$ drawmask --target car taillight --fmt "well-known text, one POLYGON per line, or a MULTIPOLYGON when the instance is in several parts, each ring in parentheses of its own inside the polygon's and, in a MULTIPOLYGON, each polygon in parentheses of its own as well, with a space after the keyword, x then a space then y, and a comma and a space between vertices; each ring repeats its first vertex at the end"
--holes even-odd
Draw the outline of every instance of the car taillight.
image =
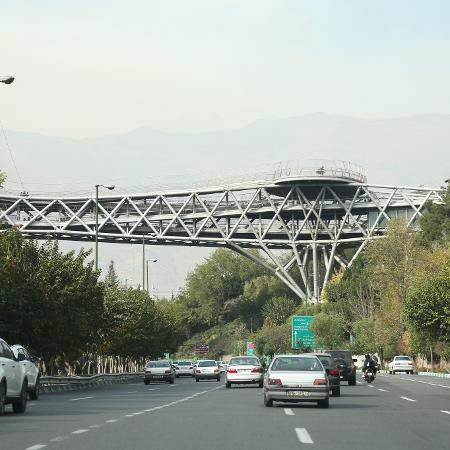
POLYGON ((282 383, 280 379, 277 379, 269 378, 269 385, 282 385, 282 383))
POLYGON ((229 370, 228 368, 227 373, 237 373, 237 370, 232 368, 230 369, 229 370))
POLYGON ((254 368, 250 371, 253 373, 262 373, 262 368, 254 368))
POLYGON ((197 369, 196 372, 197 373, 201 373, 201 370, 197 369))
POLYGON ((339 376, 339 370, 336 368, 332 369, 330 369, 329 372, 329 374, 335 376, 339 376))
POLYGON ((315 379, 313 384, 316 385, 327 385, 327 380, 325 379, 315 379))

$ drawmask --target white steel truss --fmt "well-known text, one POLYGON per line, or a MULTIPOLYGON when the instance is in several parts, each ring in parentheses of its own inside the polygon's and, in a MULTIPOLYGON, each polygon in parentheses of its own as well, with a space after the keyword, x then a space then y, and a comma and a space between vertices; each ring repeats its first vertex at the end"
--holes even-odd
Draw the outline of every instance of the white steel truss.
MULTIPOLYGON (((443 194, 441 189, 371 185, 335 177, 258 181, 214 188, 99 197, 99 218, 98 236, 101 242, 120 243, 134 243, 143 242, 155 245, 174 245, 227 247, 262 265, 281 280, 303 300, 319 302, 321 291, 336 269, 350 266, 369 241, 385 236, 388 221, 394 218, 404 218, 410 227, 418 227, 418 221, 423 214, 427 201, 442 202, 443 194)), ((95 241, 95 197, 43 197, 0 195, 0 222, 4 228, 15 227, 27 238, 84 241, 95 241)))

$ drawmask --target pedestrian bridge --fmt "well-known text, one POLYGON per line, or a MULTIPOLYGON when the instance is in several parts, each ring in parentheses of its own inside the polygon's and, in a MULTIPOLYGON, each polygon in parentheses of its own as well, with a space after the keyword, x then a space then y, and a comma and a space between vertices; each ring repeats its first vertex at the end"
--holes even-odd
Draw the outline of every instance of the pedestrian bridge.
MULTIPOLYGON (((229 248, 262 265, 278 277, 303 300, 319 302, 321 290, 336 269, 350 266, 361 251, 371 240, 383 238, 390 219, 404 219, 410 227, 417 228, 427 202, 442 202, 444 193, 441 189, 417 187, 372 185, 368 183, 363 170, 347 162, 319 163, 307 166, 292 161, 278 164, 273 171, 253 175, 243 179, 201 188, 177 189, 122 195, 101 195, 98 200, 98 238, 100 242, 119 243, 132 243, 143 242, 154 245, 208 246, 229 248), (292 269, 298 267, 299 277, 294 277, 292 269)), ((81 241, 94 241, 96 234, 96 196, 41 196, 0 193, 0 223, 7 227, 14 227, 27 238, 81 241)))

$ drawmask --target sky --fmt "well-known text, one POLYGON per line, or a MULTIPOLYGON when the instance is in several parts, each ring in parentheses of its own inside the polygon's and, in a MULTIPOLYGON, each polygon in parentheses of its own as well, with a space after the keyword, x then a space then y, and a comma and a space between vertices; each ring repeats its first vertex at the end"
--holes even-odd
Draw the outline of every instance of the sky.
POLYGON ((450 114, 450 26, 450 1, 382 0, 174 0, 80 0, 73 2, 54 0, 0 0, 0 74, 14 74, 16 82, 8 86, 0 85, 0 118, 6 128, 77 138, 125 132, 143 126, 169 132, 205 132, 239 127, 260 119, 277 119, 318 112, 368 118, 384 118, 422 114, 450 114))

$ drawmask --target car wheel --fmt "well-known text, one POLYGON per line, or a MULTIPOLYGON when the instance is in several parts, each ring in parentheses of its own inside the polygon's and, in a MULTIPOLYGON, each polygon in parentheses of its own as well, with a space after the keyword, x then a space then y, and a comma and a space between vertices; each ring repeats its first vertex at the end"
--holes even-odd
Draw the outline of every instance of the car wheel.
POLYGON ((260 388, 263 388, 263 381, 260 381, 258 384, 259 389, 260 388))
POLYGON ((322 400, 319 400, 318 403, 318 407, 323 408, 329 408, 329 398, 326 399, 322 400))
POLYGON ((264 396, 264 405, 267 407, 273 407, 273 400, 269 399, 268 400, 265 394, 264 396))
POLYGON ((230 382, 226 382, 226 388, 229 389, 231 388, 231 383, 230 382))
POLYGON ((170 384, 174 384, 174 378, 171 378, 169 381, 170 384))
POLYGON ((387 372, 390 374, 392 374, 392 371, 390 370, 387 372))
POLYGON ((351 386, 355 386, 356 384, 356 377, 354 378, 352 378, 348 380, 348 385, 351 386))
POLYGON ((396 373, 396 371, 392 371, 392 374, 395 375, 396 373))
POLYGON ((340 397, 340 387, 332 389, 332 393, 333 397, 340 397))
POLYGON ((219 382, 220 382, 220 376, 215 379, 219 382))
POLYGON ((0 386, 0 416, 4 414, 5 410, 6 396, 5 387, 4 383, 1 383, 0 386))
POLYGON ((150 383, 150 381, 148 380, 144 380, 144 384, 147 385, 151 384, 150 383))
POLYGON ((199 382, 199 378, 196 377, 195 380, 197 382, 199 382))
POLYGON ((32 400, 38 400, 39 396, 39 391, 40 379, 39 376, 36 380, 36 382, 35 386, 29 393, 29 398, 32 400))
POLYGON ((19 399, 15 400, 12 404, 14 413, 24 413, 26 410, 28 394, 27 391, 27 383, 28 382, 24 381, 22 387, 21 393, 19 399))

